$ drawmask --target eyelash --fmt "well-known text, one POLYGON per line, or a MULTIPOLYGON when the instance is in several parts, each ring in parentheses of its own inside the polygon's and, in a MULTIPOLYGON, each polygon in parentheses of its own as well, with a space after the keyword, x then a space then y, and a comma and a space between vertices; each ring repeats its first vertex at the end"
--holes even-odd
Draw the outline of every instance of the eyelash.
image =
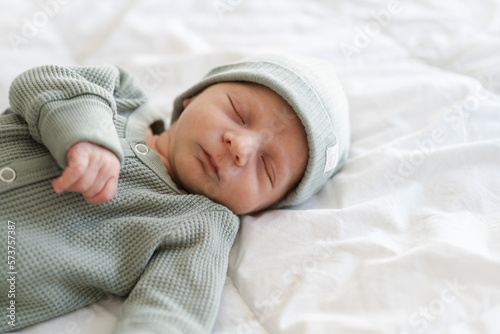
POLYGON ((245 125, 245 121, 244 120, 238 111, 233 102, 233 100, 230 96, 229 98, 230 102, 233 109, 233 110, 241 121, 243 125, 245 125))
POLYGON ((270 180, 271 184, 274 185, 273 182, 272 177, 271 179, 271 174, 268 169, 267 166, 267 165, 263 156, 261 156, 262 160, 264 164, 264 168, 269 180, 270 180))

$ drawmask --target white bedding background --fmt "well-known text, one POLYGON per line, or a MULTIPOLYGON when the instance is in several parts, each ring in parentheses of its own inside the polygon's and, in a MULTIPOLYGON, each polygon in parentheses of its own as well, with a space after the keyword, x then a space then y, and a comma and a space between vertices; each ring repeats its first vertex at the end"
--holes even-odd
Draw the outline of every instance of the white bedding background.
MULTIPOLYGON (((351 109, 352 149, 348 163, 316 197, 297 208, 242 217, 241 229, 231 253, 230 266, 214 334, 284 333, 289 334, 329 334, 500 333, 500 1, 494 0, 470 1, 392 0, 386 1, 364 0, 208 0, 125 0, 121 1, 75 0, 0 0, 0 110, 8 107, 8 87, 15 76, 24 70, 42 64, 79 65, 113 63, 133 71, 148 91, 154 105, 168 115, 173 97, 201 77, 209 69, 247 54, 265 51, 305 54, 326 59, 336 68, 347 95, 351 109)), ((24 334, 112 333, 121 301, 112 297, 64 316, 20 331, 24 334)))

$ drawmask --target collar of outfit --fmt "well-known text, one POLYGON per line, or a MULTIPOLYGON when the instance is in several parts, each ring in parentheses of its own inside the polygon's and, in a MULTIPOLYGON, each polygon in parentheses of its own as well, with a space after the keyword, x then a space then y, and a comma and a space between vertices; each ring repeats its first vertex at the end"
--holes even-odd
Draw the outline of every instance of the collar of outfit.
MULTIPOLYGON (((178 188, 168 173, 157 153, 146 145, 146 132, 149 127, 154 134, 158 134, 164 130, 164 115, 149 104, 144 104, 132 112, 128 117, 125 129, 125 137, 130 138, 137 138, 145 143, 136 143, 133 149, 139 152, 139 157, 144 156, 144 162, 158 175, 175 191, 180 194, 187 194, 187 192, 178 188), (150 155, 151 156, 146 159, 146 155, 150 155), (142 150, 140 152, 136 150, 138 149, 142 150)), ((129 148, 127 143, 123 142, 122 147, 124 150, 129 148)))

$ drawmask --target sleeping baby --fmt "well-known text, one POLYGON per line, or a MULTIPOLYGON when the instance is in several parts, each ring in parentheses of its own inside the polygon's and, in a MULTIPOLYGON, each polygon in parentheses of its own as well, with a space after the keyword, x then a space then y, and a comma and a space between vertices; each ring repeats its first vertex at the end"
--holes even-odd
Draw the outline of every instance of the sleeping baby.
POLYGON ((11 107, 0 116, 0 218, 4 229, 3 242, 11 246, 12 261, 2 263, 2 272, 8 274, 12 284, 2 284, 0 297, 3 314, 0 332, 7 332, 56 317, 97 301, 110 294, 125 296, 115 333, 209 333, 215 321, 226 274, 229 253, 239 226, 239 215, 300 204, 315 194, 346 162, 349 146, 349 124, 346 98, 330 65, 322 61, 303 57, 276 55, 254 55, 234 63, 215 68, 200 81, 175 99, 171 126, 166 130, 154 133, 149 126, 152 112, 144 92, 130 74, 114 66, 75 67, 41 66, 23 73, 12 84, 9 95, 11 107))

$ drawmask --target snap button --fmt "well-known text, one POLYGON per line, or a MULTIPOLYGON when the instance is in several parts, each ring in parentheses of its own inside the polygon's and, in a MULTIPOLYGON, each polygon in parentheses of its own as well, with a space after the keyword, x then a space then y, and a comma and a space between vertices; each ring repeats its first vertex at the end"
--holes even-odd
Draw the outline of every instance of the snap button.
POLYGON ((8 167, 3 167, 5 168, 0 169, 0 180, 5 183, 13 183, 16 178, 16 173, 12 168, 8 167))
POLYGON ((146 155, 149 151, 149 149, 146 145, 142 144, 136 144, 134 148, 136 152, 142 155, 146 155))

